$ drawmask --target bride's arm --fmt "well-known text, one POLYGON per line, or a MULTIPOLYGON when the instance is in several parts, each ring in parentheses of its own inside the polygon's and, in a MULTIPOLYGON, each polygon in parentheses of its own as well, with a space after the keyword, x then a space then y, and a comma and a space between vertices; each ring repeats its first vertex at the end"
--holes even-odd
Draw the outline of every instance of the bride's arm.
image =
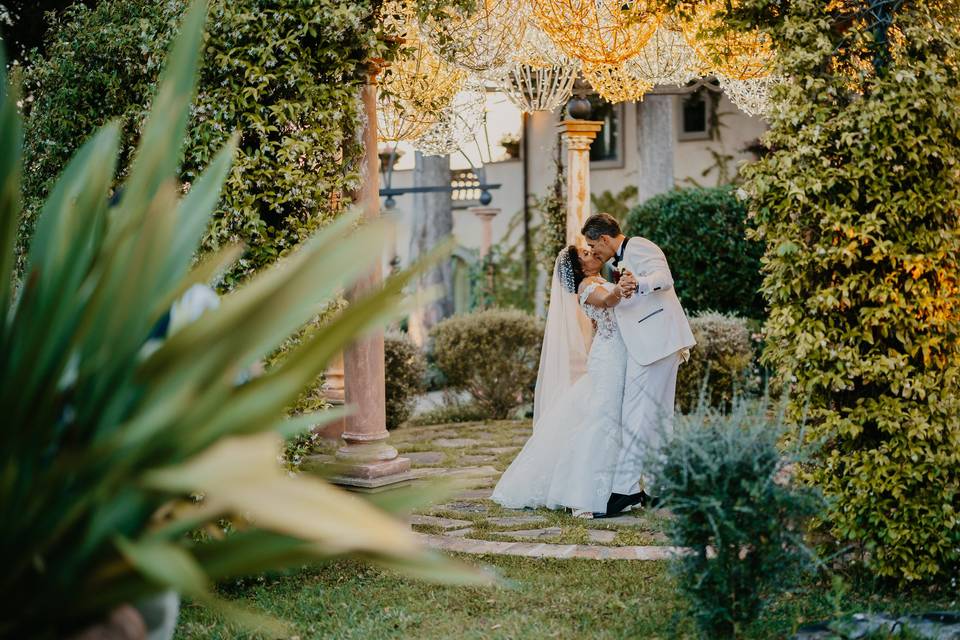
MULTIPOLYGON (((585 303, 598 307, 614 307, 624 298, 624 291, 618 283, 611 291, 603 287, 595 287, 587 298, 585 303)), ((592 278, 589 280, 585 280, 580 284, 580 294, 591 284, 604 282, 604 280, 597 278, 592 278)))

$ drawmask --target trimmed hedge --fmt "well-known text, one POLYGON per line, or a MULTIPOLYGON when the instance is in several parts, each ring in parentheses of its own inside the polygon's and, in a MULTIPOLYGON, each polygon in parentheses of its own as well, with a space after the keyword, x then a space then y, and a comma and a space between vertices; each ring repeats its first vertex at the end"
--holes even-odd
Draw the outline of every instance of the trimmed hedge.
POLYGON ((855 20, 843 31, 824 18, 821 0, 794 0, 783 22, 770 30, 781 54, 781 76, 798 79, 777 89, 767 140, 773 153, 744 171, 759 235, 766 243, 764 292, 771 307, 765 360, 792 389, 794 417, 807 413, 807 435, 821 448, 809 477, 831 498, 830 526, 841 545, 853 543, 876 574, 900 582, 938 582, 953 590, 960 570, 960 187, 960 29, 955 14, 938 15, 946 3, 906 2, 893 16, 893 50, 877 47, 872 33, 855 20))
POLYGON ((747 317, 759 318, 764 316, 764 302, 760 292, 761 283, 760 258, 764 252, 762 243, 746 238, 747 206, 736 196, 733 186, 712 188, 688 188, 660 194, 633 208, 628 215, 624 228, 626 236, 643 236, 660 246, 668 258, 678 294, 689 312, 720 311, 747 317))
POLYGON ((492 419, 506 419, 520 406, 532 401, 539 363, 544 328, 540 320, 521 311, 494 309, 472 314, 452 317, 436 325, 431 332, 435 362, 446 378, 450 389, 457 391, 467 391, 473 396, 476 406, 492 419))
POLYGON ((754 349, 747 319, 714 312, 710 312, 692 317, 689 322, 697 344, 691 351, 690 359, 678 369, 676 400, 681 411, 689 412, 697 408, 706 383, 704 400, 709 406, 724 409, 730 408, 735 397, 756 389, 758 385, 752 366, 754 359, 754 349))
POLYGON ((419 348, 405 333, 393 332, 385 335, 384 343, 385 353, 385 365, 386 423, 387 429, 397 428, 409 419, 415 407, 417 396, 423 392, 425 387, 426 362, 423 354, 419 348))

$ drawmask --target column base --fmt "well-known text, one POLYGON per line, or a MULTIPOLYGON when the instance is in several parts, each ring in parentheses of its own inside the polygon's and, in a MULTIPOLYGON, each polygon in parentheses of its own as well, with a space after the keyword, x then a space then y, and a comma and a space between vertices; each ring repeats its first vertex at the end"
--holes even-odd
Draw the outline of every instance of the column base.
POLYGON ((364 449, 376 448, 375 445, 360 445, 360 452, 351 450, 355 447, 346 447, 339 452, 330 468, 332 475, 327 478, 329 482, 357 491, 375 491, 407 485, 418 476, 411 471, 410 459, 397 456, 392 447, 387 450, 393 450, 393 455, 388 457, 357 459, 364 449))

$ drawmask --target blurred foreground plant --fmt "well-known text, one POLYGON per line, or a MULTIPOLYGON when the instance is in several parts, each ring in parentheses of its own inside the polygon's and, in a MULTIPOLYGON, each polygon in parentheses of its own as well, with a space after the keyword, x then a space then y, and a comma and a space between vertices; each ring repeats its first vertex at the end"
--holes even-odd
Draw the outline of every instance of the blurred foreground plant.
POLYGON ((704 638, 715 639, 741 637, 744 627, 755 619, 772 590, 785 591, 800 571, 816 562, 804 543, 804 522, 820 510, 821 500, 815 491, 793 485, 792 474, 800 457, 779 451, 778 441, 785 431, 781 417, 773 422, 768 402, 736 402, 728 415, 708 408, 704 400, 694 414, 677 416, 674 431, 665 436, 659 452, 651 458, 654 493, 663 497, 663 506, 674 513, 667 530, 673 545, 690 549, 690 553, 678 556, 674 562, 680 589, 688 600, 704 638))
MULTIPOLYGON (((288 477, 277 463, 283 438, 333 417, 329 412, 284 420, 285 410, 323 369, 329 357, 362 333, 397 313, 408 272, 386 282, 383 291, 356 301, 261 378, 236 386, 237 374, 275 348, 378 257, 389 230, 372 223, 350 234, 357 216, 342 216, 291 256, 223 299, 220 306, 171 334, 156 350, 143 347, 158 319, 191 284, 208 281, 240 254, 237 246, 223 250, 189 270, 234 155, 236 138, 220 152, 182 200, 173 181, 193 95, 206 8, 199 0, 189 10, 171 52, 119 203, 108 209, 108 190, 116 168, 120 126, 109 123, 80 149, 59 178, 39 218, 21 290, 13 289, 14 245, 20 206, 21 123, 5 76, 0 83, 0 308, 6 311, 0 322, 0 522, 0 545, 7 560, 0 581, 0 638, 62 638, 119 605, 169 588, 278 633, 276 624, 240 611, 210 595, 210 584, 221 578, 353 552, 418 575, 473 581, 481 579, 420 549, 404 524, 363 500, 309 476, 288 477), (222 539, 194 545, 185 533, 228 517, 238 531, 222 539)), ((401 496, 393 506, 409 506, 410 496, 401 496)))

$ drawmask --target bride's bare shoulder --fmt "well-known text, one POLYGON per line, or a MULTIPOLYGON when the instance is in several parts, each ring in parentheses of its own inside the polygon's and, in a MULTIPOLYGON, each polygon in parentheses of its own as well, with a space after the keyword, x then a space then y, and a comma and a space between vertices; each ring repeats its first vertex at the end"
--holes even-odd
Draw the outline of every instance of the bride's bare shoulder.
POLYGON ((590 276, 592 277, 584 278, 581 282, 577 293, 583 293, 589 285, 596 283, 602 283, 606 281, 600 276, 590 276))

